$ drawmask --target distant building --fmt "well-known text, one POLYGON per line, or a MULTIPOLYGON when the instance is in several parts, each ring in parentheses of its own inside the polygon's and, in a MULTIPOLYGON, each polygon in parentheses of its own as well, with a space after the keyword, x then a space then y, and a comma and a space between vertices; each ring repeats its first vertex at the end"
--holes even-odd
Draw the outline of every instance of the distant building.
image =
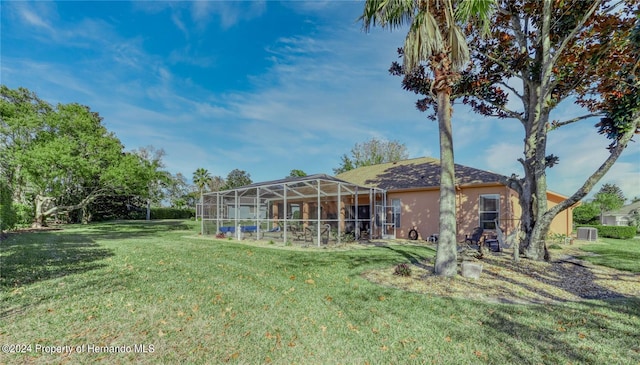
POLYGON ((640 212, 640 201, 622 207, 622 208, 612 211, 603 213, 601 220, 601 224, 605 225, 614 226, 629 226, 632 221, 632 215, 636 212, 640 212))

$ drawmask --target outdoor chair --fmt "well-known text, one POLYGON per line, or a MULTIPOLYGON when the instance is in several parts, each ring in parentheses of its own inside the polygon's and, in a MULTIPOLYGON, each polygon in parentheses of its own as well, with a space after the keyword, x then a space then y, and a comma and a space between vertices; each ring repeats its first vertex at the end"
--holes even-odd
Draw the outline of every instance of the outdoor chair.
POLYGON ((295 225, 288 225, 288 231, 292 233, 294 236, 296 240, 301 240, 305 238, 305 233, 299 226, 294 224, 295 225))
MULTIPOLYGON (((304 238, 305 242, 310 241, 311 243, 316 236, 317 234, 317 227, 312 225, 305 227, 305 231, 304 238)), ((326 224, 321 227, 320 231, 320 235, 322 240, 324 244, 328 243, 330 231, 331 226, 328 224, 326 224)))
POLYGON ((476 227, 470 236, 468 235, 465 236, 465 243, 470 244, 475 244, 480 245, 481 243, 482 237, 484 230, 482 227, 476 227))

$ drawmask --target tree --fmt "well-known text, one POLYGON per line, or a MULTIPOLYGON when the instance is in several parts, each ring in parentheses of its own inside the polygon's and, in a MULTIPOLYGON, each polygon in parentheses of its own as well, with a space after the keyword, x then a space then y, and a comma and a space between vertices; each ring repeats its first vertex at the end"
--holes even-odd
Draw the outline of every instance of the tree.
POLYGON ((468 0, 464 1, 446 0, 426 0, 422 1, 406 0, 395 1, 383 0, 367 0, 361 19, 367 32, 372 26, 378 25, 392 29, 399 28, 408 23, 409 29, 404 45, 403 68, 409 72, 417 68, 422 62, 426 62, 432 74, 430 93, 436 107, 440 141, 440 161, 441 169, 439 225, 439 241, 434 270, 436 274, 446 276, 455 276, 457 272, 457 259, 455 183, 453 144, 451 120, 452 112, 451 98, 452 86, 459 78, 459 71, 469 60, 469 51, 466 39, 458 22, 465 23, 474 15, 482 22, 482 29, 487 29, 487 21, 492 10, 493 2, 485 0, 468 0))
POLYGON ((603 217, 604 213, 610 211, 618 209, 622 207, 626 199, 621 189, 617 185, 613 184, 604 184, 601 188, 598 193, 595 194, 593 203, 598 206, 600 215, 600 225, 603 221, 603 217))
POLYGON ((208 188, 210 192, 218 191, 222 190, 225 187, 226 183, 225 179, 220 176, 215 176, 210 179, 210 180, 208 184, 208 188))
POLYGON ((626 198, 621 188, 615 184, 605 183, 596 195, 596 199, 599 194, 609 194, 613 195, 618 202, 617 206, 613 208, 610 208, 610 210, 617 209, 623 206, 626 198))
POLYGON ((15 211, 13 205, 12 193, 7 182, 4 180, 0 179, 0 239, 2 239, 3 231, 8 230, 14 228, 17 219, 15 211))
POLYGON ((29 145, 33 140, 38 132, 44 129, 46 125, 44 118, 52 112, 52 106, 39 98, 36 94, 25 88, 11 89, 4 85, 0 85, 0 157, 0 177, 8 183, 9 188, 13 191, 14 201, 21 203, 26 203, 28 198, 25 191, 28 184, 20 161, 29 145))
POLYGON ((308 175, 302 170, 296 169, 292 169, 287 177, 304 177, 308 175))
POLYGON ((363 143, 356 143, 351 150, 351 158, 345 154, 341 157, 341 166, 332 170, 337 174, 351 170, 359 167, 399 161, 408 158, 408 154, 406 145, 395 140, 389 141, 373 138, 363 143))
POLYGON ((250 176, 246 171, 237 169, 233 169, 228 175, 226 180, 226 184, 223 190, 228 190, 233 189, 247 185, 252 183, 250 176))
POLYGON ((148 183, 147 187, 147 191, 144 197, 146 198, 146 220, 150 220, 151 205, 153 203, 159 206, 164 197, 164 191, 171 183, 171 173, 160 169, 165 167, 162 159, 166 152, 162 149, 156 149, 152 146, 148 146, 139 149, 133 152, 141 159, 142 164, 145 168, 145 179, 148 183))
POLYGON ((84 221, 90 219, 89 204, 99 197, 117 194, 141 194, 148 183, 141 173, 143 169, 139 159, 123 152, 123 147, 119 140, 102 125, 102 118, 88 107, 75 103, 52 106, 41 100, 33 93, 25 89, 12 90, 2 85, 0 104, 0 149, 2 153, 2 174, 14 192, 14 201, 35 205, 34 227, 46 225, 46 218, 51 215, 81 210, 84 221))
POLYGON ((517 192, 522 207, 521 230, 524 234, 523 251, 527 257, 538 261, 548 257, 545 240, 552 220, 556 215, 584 198, 613 165, 640 127, 640 85, 638 77, 638 60, 640 56, 640 21, 633 15, 639 12, 637 1, 625 0, 614 3, 607 0, 581 1, 540 1, 502 0, 500 9, 494 16, 491 36, 487 41, 474 36, 472 58, 474 62, 454 87, 454 93, 469 93, 464 102, 483 115, 519 120, 524 129, 523 157, 518 160, 524 168, 524 177, 514 175, 502 181, 517 192), (546 192, 547 188, 546 171, 559 163, 559 157, 547 153, 548 134, 567 125, 589 121, 592 118, 601 118, 595 129, 612 141, 608 147, 609 155, 576 192, 567 199, 551 208, 547 206, 546 192), (583 107, 583 112, 563 120, 550 120, 550 113, 564 100, 574 100, 576 104, 583 107), (514 86, 516 81, 522 82, 520 86, 514 86))
POLYGON ((593 202, 587 202, 573 209, 573 218, 576 224, 597 224, 599 223, 598 219, 600 216, 601 211, 599 205, 593 202))
POLYGON ((629 212, 629 226, 631 226, 636 227, 636 232, 640 234, 640 209, 634 209, 629 212))
POLYGON ((207 170, 203 168, 198 168, 193 174, 193 182, 196 186, 198 189, 199 195, 202 195, 204 191, 206 186, 208 185, 211 180, 211 175, 208 170, 207 170))
POLYGON ((165 196, 168 201, 170 206, 176 208, 184 208, 190 206, 189 203, 190 184, 188 182, 186 177, 182 173, 178 173, 175 175, 171 175, 170 178, 169 183, 165 189, 165 196))

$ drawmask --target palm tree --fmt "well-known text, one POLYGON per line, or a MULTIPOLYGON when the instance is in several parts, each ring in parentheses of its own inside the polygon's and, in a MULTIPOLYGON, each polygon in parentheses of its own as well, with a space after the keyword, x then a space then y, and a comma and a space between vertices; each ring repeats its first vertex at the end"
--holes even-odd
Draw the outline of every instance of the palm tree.
POLYGON ((468 44, 460 27, 460 23, 467 23, 474 17, 487 33, 489 22, 495 0, 366 0, 364 12, 361 18, 366 32, 378 24, 383 28, 397 29, 409 24, 409 28, 404 45, 403 67, 407 73, 419 66, 421 62, 425 62, 433 74, 432 96, 437 103, 437 116, 439 129, 441 174, 440 193, 439 240, 434 271, 438 275, 454 277, 457 273, 456 210, 455 199, 455 179, 453 145, 451 121, 452 109, 450 99, 454 82, 458 79, 461 68, 470 60, 468 44))
POLYGON ((206 186, 208 185, 212 178, 210 173, 206 169, 202 168, 198 168, 193 174, 193 180, 194 184, 198 187, 199 194, 202 195, 206 186))

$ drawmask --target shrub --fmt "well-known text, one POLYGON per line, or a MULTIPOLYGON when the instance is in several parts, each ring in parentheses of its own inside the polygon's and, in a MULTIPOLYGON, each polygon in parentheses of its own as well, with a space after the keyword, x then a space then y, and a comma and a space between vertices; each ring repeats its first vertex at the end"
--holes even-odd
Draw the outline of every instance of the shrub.
POLYGON ((600 212, 600 208, 597 204, 592 202, 588 202, 581 205, 573 209, 573 215, 574 221, 578 224, 582 225, 597 224, 599 221, 600 212))
POLYGON ((411 269, 409 265, 405 263, 395 266, 394 275, 403 276, 403 277, 407 277, 411 276, 411 269))
POLYGON ((636 228, 632 226, 615 226, 593 225, 584 225, 581 227, 593 227, 597 229, 598 233, 598 237, 603 237, 619 239, 629 239, 634 237, 636 233, 636 228))
POLYGON ((614 238, 621 239, 629 239, 634 237, 636 232, 635 227, 627 226, 597 226, 599 236, 604 237, 614 238))
POLYGON ((565 234, 549 232, 547 239, 549 242, 556 243, 565 243, 566 239, 569 237, 565 234))
POLYGON ((35 214, 35 210, 32 205, 24 204, 14 204, 14 208, 16 213, 17 221, 16 220, 17 225, 28 226, 32 224, 34 220, 35 214))
POLYGON ((151 219, 189 219, 195 217, 195 209, 189 209, 167 208, 159 207, 157 208, 151 208, 151 219))
POLYGON ((17 215, 15 209, 13 205, 12 196, 12 192, 9 188, 6 183, 0 181, 0 232, 14 228, 17 222, 17 215))

